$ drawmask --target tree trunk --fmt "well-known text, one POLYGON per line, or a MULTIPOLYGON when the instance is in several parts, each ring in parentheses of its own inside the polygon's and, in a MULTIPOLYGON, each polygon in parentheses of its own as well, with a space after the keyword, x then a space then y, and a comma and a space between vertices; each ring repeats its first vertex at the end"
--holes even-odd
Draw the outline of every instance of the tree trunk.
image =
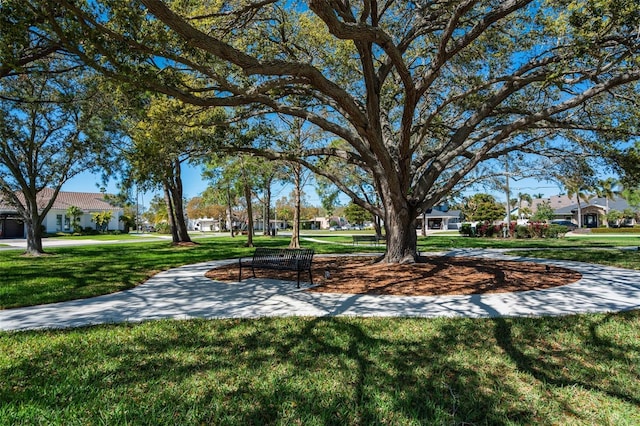
POLYGON ((26 221, 27 243, 26 254, 34 256, 38 256, 44 254, 42 242, 42 230, 41 225, 42 221, 38 214, 33 210, 31 210, 28 221, 26 221))
POLYGON ((396 196, 393 202, 386 203, 385 216, 385 221, 384 225, 386 233, 387 249, 383 261, 389 263, 415 263, 417 255, 416 212, 408 206, 404 200, 396 196))
POLYGON ((170 193, 173 206, 174 222, 176 230, 177 242, 189 243, 191 240, 188 232, 188 228, 186 223, 183 205, 183 189, 181 177, 181 167, 180 162, 176 159, 173 180, 170 193))
POLYGON ((376 235, 378 238, 382 237, 382 228, 381 221, 380 217, 376 215, 373 219, 374 219, 373 222, 376 235))
POLYGON ((253 229, 254 225, 252 207, 252 196, 251 189, 245 179, 244 188, 244 192, 247 205, 247 240, 246 247, 253 247, 253 229))
POLYGON ((292 164, 294 172, 294 207, 293 228, 289 248, 300 248, 300 222, 301 188, 300 190, 301 182, 301 166, 298 164, 292 164))
POLYGON ((577 217, 578 223, 578 228, 582 228, 582 211, 581 206, 580 199, 578 196, 577 201, 577 213, 578 219, 577 217))
POLYGON ((270 234, 270 220, 271 208, 270 210, 271 190, 268 186, 265 191, 264 201, 265 207, 264 217, 263 221, 263 225, 264 235, 269 236, 270 234))
POLYGON ((174 219, 175 218, 172 200, 171 199, 169 184, 166 180, 163 185, 165 202, 167 209, 167 218, 170 230, 172 236, 172 240, 174 244, 179 241, 175 224, 174 219))
POLYGON ((231 191, 229 185, 227 185, 227 201, 226 211, 227 217, 227 225, 232 237, 235 237, 235 235, 233 223, 232 208, 231 201, 231 191))

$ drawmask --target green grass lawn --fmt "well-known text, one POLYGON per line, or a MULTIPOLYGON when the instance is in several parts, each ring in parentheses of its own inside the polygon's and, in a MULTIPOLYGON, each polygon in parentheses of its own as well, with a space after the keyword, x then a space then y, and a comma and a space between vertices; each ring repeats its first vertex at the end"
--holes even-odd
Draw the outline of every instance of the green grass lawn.
MULTIPOLYGON (((437 234, 418 238, 418 247, 421 251, 442 250, 460 248, 503 248, 507 249, 518 248, 548 248, 563 247, 567 248, 582 247, 603 247, 636 246, 640 245, 640 236, 619 236, 613 235, 573 236, 555 239, 523 239, 481 238, 463 237, 458 234, 437 234)), ((313 235, 307 238, 338 244, 354 244, 351 235, 336 233, 331 234, 313 235)), ((384 248, 384 243, 379 246, 384 248)), ((364 247, 368 246, 360 243, 364 247)))
POLYGON ((591 249, 572 250, 560 249, 552 249, 540 251, 536 250, 526 251, 528 250, 519 250, 512 252, 508 252, 508 254, 515 254, 519 256, 541 258, 557 259, 600 264, 625 268, 630 269, 640 269, 640 252, 637 250, 624 250, 614 249, 606 250, 593 248, 591 249))
POLYGON ((418 242, 420 250, 427 250, 459 248, 502 248, 506 249, 519 248, 595 248, 599 247, 606 248, 640 245, 640 237, 610 236, 570 236, 562 238, 552 239, 517 239, 457 237, 455 236, 437 236, 419 237, 418 242))
MULTIPOLYGON (((216 237, 198 240, 198 245, 190 247, 174 247, 168 242, 162 241, 139 243, 94 245, 70 247, 54 247, 46 250, 49 255, 38 257, 24 257, 21 250, 3 251, 0 256, 0 276, 2 280, 0 287, 0 309, 78 299, 124 290, 138 285, 157 272, 178 266, 213 260, 249 256, 254 249, 245 247, 246 237, 216 237)), ((319 253, 349 252, 356 249, 348 246, 308 243, 319 253)), ((289 241, 286 237, 273 238, 263 237, 255 237, 255 244, 261 246, 286 247, 289 241)))
POLYGON ((63 331, 0 333, 0 425, 31 424, 110 424, 327 425, 422 425, 481 424, 502 425, 545 424, 640 425, 640 312, 620 314, 536 319, 410 319, 300 318, 241 320, 154 321, 141 324, 109 325, 63 331))
MULTIPOLYGON (((581 315, 556 318, 480 319, 302 318, 174 321, 169 320, 46 331, 0 332, 0 425, 37 424, 81 425, 98 424, 343 425, 557 424, 640 425, 640 311, 605 315, 581 315)), ((49 249, 51 255, 38 258, 22 257, 19 251, 3 251, 0 255, 0 276, 10 278, 2 281, 0 299, 5 307, 85 297, 135 286, 154 272, 187 263, 249 255, 253 249, 243 247, 244 238, 215 237, 201 240, 195 247, 175 247, 163 242, 73 247, 49 249)), ((640 253, 613 249, 616 240, 575 243, 579 250, 566 249, 575 244, 568 241, 547 241, 548 250, 518 251, 522 255, 572 259, 640 269, 640 253)), ((362 251, 362 247, 304 242, 320 253, 362 251)), ((422 250, 451 248, 450 237, 430 237, 420 240, 422 250)), ((287 246, 288 238, 256 238, 257 246, 287 246)), ((456 238, 474 247, 493 242, 505 248, 506 241, 456 238)), ((506 248, 518 248, 516 241, 506 248)))
MULTIPOLYGON (((136 286, 157 272, 178 266, 212 260, 249 256, 254 249, 245 247, 246 237, 210 237, 198 239, 198 244, 192 247, 174 247, 167 241, 152 241, 141 243, 115 244, 48 248, 48 255, 36 258, 22 256, 21 250, 3 251, 0 257, 0 276, 4 277, 0 290, 0 309, 84 298, 124 290, 136 286)), ((609 237, 575 238, 544 240, 512 240, 472 238, 444 236, 431 236, 418 239, 420 251, 436 251, 457 248, 505 248, 509 249, 536 248, 556 249, 557 253, 569 256, 588 256, 585 260, 618 257, 620 262, 626 256, 631 260, 622 266, 633 268, 634 256, 628 253, 618 256, 609 252, 605 255, 584 253, 584 249, 611 248, 621 245, 627 246, 636 244, 635 239, 609 237), (570 247, 577 247, 583 250, 565 250, 570 247)), ((325 243, 303 240, 303 245, 314 248, 317 253, 342 253, 385 250, 383 243, 379 246, 353 245, 351 237, 343 235, 329 235, 318 239, 325 243)), ((287 247, 288 237, 268 238, 270 237, 255 237, 255 246, 287 247)), ((545 250, 545 254, 531 254, 538 256, 553 255, 553 251, 545 250)))
POLYGON ((109 241, 116 241, 114 240, 123 241, 129 240, 152 239, 158 239, 163 237, 163 235, 155 233, 137 234, 133 233, 129 234, 125 233, 121 233, 117 234, 106 234, 84 235, 58 234, 47 236, 48 241, 64 240, 62 241, 71 240, 86 240, 109 241))

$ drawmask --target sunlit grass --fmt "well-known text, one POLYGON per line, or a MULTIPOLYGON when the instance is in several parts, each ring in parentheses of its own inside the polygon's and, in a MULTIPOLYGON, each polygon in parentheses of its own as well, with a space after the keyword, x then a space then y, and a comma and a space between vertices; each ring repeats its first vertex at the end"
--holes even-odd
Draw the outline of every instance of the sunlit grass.
POLYGON ((385 424, 402 425, 447 424, 638 424, 640 420, 640 314, 636 312, 616 315, 588 315, 560 318, 530 319, 411 319, 299 318, 247 320, 158 321, 134 325, 109 325, 65 331, 0 333, 0 424, 212 424, 237 425, 288 424, 385 424))
MULTIPOLYGON (((116 292, 134 287, 158 272, 182 265, 251 255, 253 248, 245 247, 246 238, 216 237, 199 240, 195 246, 176 247, 165 241, 143 243, 111 244, 69 247, 54 247, 47 249, 47 255, 38 257, 23 256, 21 251, 3 251, 0 256, 0 309, 78 299, 116 292)), ((289 238, 277 238, 255 237, 255 244, 261 246, 287 247, 289 238)), ((309 244, 315 247, 318 253, 349 252, 354 249, 346 246, 337 246, 329 244, 309 244)))
MULTIPOLYGON (((157 272, 186 264, 251 255, 254 249, 245 247, 246 237, 210 237, 198 239, 196 245, 189 247, 175 247, 166 241, 152 241, 141 243, 106 244, 70 247, 55 247, 47 249, 48 255, 39 257, 27 257, 22 255, 20 250, 2 252, 0 256, 0 309, 84 298, 129 289, 143 282, 157 272)), ((637 269, 640 256, 628 251, 613 250, 617 245, 632 246, 636 243, 632 238, 614 238, 610 237, 538 240, 512 240, 435 236, 419 238, 419 249, 424 252, 446 250, 456 248, 544 248, 544 251, 532 251, 523 254, 537 257, 554 256, 564 256, 568 259, 599 263, 637 269), (611 250, 589 251, 584 248, 602 248, 611 250)), ((316 253, 382 252, 385 246, 353 245, 351 237, 342 235, 329 235, 321 238, 324 243, 303 240, 303 246, 315 248, 316 253)), ((256 246, 283 247, 288 246, 289 238, 284 236, 274 238, 258 236, 254 240, 256 246)))
MULTIPOLYGON (((593 424, 640 425, 640 311, 619 314, 570 316, 561 318, 477 319, 293 318, 289 319, 158 321, 135 324, 107 325, 59 331, 0 332, 0 425, 31 424, 168 424, 208 424, 233 425, 292 424, 318 425, 367 424, 417 425, 430 424, 593 424)), ((174 247, 166 242, 131 243, 49 249, 50 255, 36 258, 22 256, 19 251, 3 251, 0 256, 0 300, 3 307, 27 305, 92 296, 133 287, 157 271, 185 264, 250 255, 254 249, 244 247, 245 238, 214 237, 202 239, 193 247, 174 247)), ((518 251, 519 255, 570 259, 640 269, 640 253, 611 248, 618 244, 605 237, 606 242, 595 242, 570 251, 563 243, 542 245, 549 250, 518 251)), ((452 248, 450 240, 483 245, 480 239, 443 237, 420 239, 421 250, 452 248)), ((362 251, 362 246, 303 242, 320 253, 362 251)), ((289 238, 256 238, 256 246, 285 247, 289 238)))
MULTIPOLYGON (((424 237, 418 237, 418 248, 422 251, 455 249, 460 248, 553 248, 560 247, 573 248, 596 247, 617 247, 636 246, 640 245, 640 236, 583 236, 548 239, 483 238, 465 237, 454 234, 435 234, 424 237)), ((310 236, 310 238, 337 244, 353 245, 353 240, 351 236, 337 233, 332 234, 310 236)), ((375 245, 359 244, 364 247, 375 247, 375 245)), ((385 244, 381 243, 379 248, 383 249, 385 244)))
POLYGON ((519 256, 541 258, 557 259, 599 264, 620 267, 630 269, 640 269, 640 251, 636 250, 622 249, 608 249, 606 250, 594 248, 589 249, 573 250, 550 249, 542 251, 534 250, 530 251, 522 250, 518 250, 507 254, 515 254, 519 256))

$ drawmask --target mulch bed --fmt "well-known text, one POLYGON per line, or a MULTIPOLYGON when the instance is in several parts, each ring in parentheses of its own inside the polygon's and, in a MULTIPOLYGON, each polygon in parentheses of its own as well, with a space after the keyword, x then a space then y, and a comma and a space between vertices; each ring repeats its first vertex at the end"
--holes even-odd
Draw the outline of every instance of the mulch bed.
MULTIPOLYGON (((537 263, 457 257, 421 257, 416 264, 389 264, 378 262, 372 257, 348 256, 314 257, 312 270, 315 287, 310 288, 305 291, 356 294, 421 296, 434 295, 462 295, 539 290, 568 284, 579 280, 582 276, 578 272, 554 266, 548 267, 537 263)), ((210 279, 226 282, 236 282, 238 278, 238 265, 235 263, 208 271, 206 275, 210 279)), ((256 270, 256 277, 273 278, 296 282, 296 273, 287 271, 256 270)), ((250 268, 245 270, 243 265, 243 279, 251 276, 250 268)), ((308 281, 308 273, 302 272, 301 280, 308 281)))

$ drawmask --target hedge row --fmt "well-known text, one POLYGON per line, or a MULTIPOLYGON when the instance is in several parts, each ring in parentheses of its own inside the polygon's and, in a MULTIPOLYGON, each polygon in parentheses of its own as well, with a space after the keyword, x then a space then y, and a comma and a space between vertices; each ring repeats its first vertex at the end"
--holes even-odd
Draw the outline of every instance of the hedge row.
POLYGON ((591 233, 596 234, 640 234, 640 227, 636 227, 630 228, 624 227, 626 228, 591 228, 591 233))

